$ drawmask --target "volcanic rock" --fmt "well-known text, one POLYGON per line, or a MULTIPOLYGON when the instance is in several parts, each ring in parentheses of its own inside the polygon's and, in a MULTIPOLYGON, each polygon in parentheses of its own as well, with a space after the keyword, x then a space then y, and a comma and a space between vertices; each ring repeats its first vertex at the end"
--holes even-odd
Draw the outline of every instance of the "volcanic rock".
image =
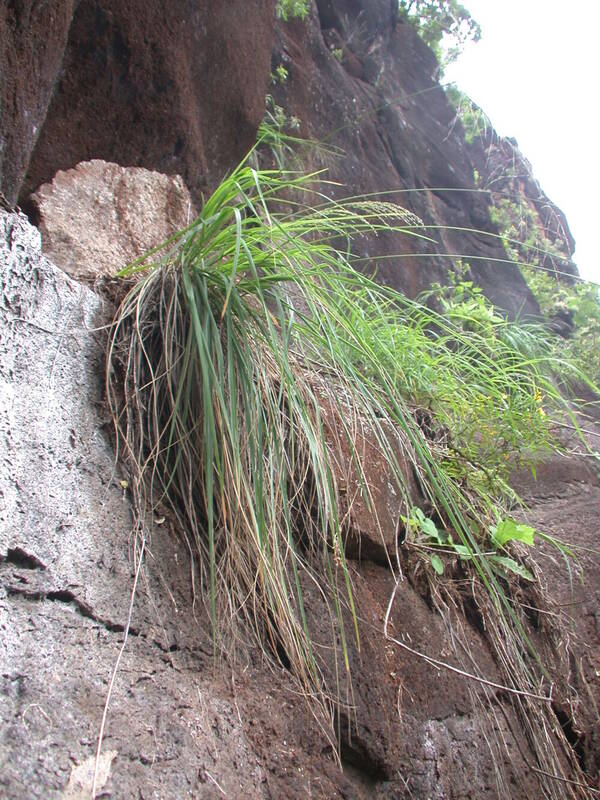
POLYGON ((176 231, 186 226, 195 216, 194 205, 180 176, 168 176, 137 167, 124 167, 98 160, 78 164, 75 169, 58 172, 51 184, 45 184, 32 196, 31 201, 42 237, 44 254, 74 278, 93 282, 98 275, 112 275, 170 237, 176 231))

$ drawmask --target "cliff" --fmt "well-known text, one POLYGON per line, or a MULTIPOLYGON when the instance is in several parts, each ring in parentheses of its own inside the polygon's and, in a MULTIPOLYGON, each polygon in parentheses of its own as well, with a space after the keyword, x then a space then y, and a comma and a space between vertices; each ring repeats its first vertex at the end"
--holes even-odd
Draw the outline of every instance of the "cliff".
POLYGON ((275 35, 272 1, 216 12, 178 2, 164 21, 161 6, 86 2, 79 3, 74 17, 65 10, 60 19, 48 9, 25 8, 15 15, 5 8, 5 28, 14 32, 14 47, 8 37, 4 46, 3 155, 2 190, 11 204, 18 198, 24 208, 31 192, 58 172, 93 158, 181 175, 197 201, 249 150, 264 111, 264 97, 269 90, 288 115, 300 120, 301 134, 339 148, 341 156, 327 159, 330 179, 341 183, 340 194, 396 193, 395 198, 422 219, 433 242, 421 241, 418 248, 397 237, 380 238, 366 254, 381 280, 414 295, 453 269, 459 256, 468 259, 474 279, 494 302, 512 314, 536 314, 536 305, 516 268, 503 262, 503 246, 484 232, 496 232, 490 222, 487 196, 474 192, 473 163, 459 127, 452 124, 456 113, 434 77, 438 65, 411 25, 399 25, 392 1, 347 2, 328 0, 315 4, 306 20, 280 24, 275 35), (46 37, 46 27, 56 32, 58 44, 35 48, 36 36, 46 37), (19 87, 22 74, 37 74, 36 89, 19 87), (288 74, 283 82, 270 79, 282 65, 288 74), (29 37, 32 47, 18 46, 20 36, 29 37), (33 49, 35 64, 20 60, 33 49))
MULTIPOLYGON (((8 210, 0 210, 0 429, 2 436, 0 511, 0 792, 7 797, 96 797, 401 798, 590 797, 600 772, 597 707, 600 665, 597 599, 600 576, 595 539, 600 483, 584 457, 548 458, 538 467, 537 482, 524 472, 512 477, 526 504, 523 519, 579 546, 586 584, 573 581, 569 565, 541 546, 545 582, 539 594, 522 581, 516 594, 531 638, 549 671, 540 674, 540 697, 528 728, 518 693, 506 685, 506 666, 487 609, 457 558, 439 593, 403 552, 404 580, 397 582, 386 562, 368 503, 358 509, 348 552, 361 644, 349 646, 352 692, 332 699, 330 718, 309 709, 285 663, 267 666, 259 647, 249 647, 238 660, 214 660, 208 612, 194 593, 199 576, 172 517, 154 515, 143 553, 134 532, 131 474, 116 462, 104 394, 104 353, 115 291, 95 278, 137 257, 182 224, 252 147, 269 93, 288 118, 297 117, 300 135, 326 145, 302 151, 306 168, 327 168, 331 196, 374 194, 392 198, 422 219, 424 239, 388 234, 353 240, 354 253, 378 280, 413 297, 465 261, 484 294, 511 316, 537 316, 537 305, 518 268, 508 262, 491 210, 497 190, 519 196, 570 256, 573 246, 565 219, 545 198, 513 144, 491 135, 470 145, 436 76, 436 60, 410 25, 399 23, 393 0, 312 0, 306 20, 276 21, 275 0, 236 0, 228 4, 181 0, 169 4, 92 0, 55 4, 26 0, 1 6, 0 186, 8 210)), ((370 482, 388 517, 385 546, 398 546, 397 503, 373 441, 366 434, 360 448, 373 453, 370 482)), ((317 587, 306 587, 310 631, 326 655, 329 630, 325 594, 317 587)))

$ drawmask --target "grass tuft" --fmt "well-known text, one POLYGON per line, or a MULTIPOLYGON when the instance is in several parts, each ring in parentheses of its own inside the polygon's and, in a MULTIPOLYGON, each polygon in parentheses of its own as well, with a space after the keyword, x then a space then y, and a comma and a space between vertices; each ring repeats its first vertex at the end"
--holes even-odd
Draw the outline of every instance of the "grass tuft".
POLYGON ((414 472, 418 477, 428 514, 453 536, 454 548, 472 568, 508 630, 527 643, 524 629, 505 596, 502 558, 488 558, 490 530, 514 499, 506 480, 509 469, 553 446, 549 418, 567 407, 552 383, 553 370, 561 367, 539 341, 540 329, 508 323, 465 284, 439 312, 379 284, 352 267, 352 238, 390 231, 423 237, 419 220, 395 203, 372 199, 326 200, 314 175, 254 169, 245 162, 220 184, 193 223, 122 274, 134 281, 116 315, 109 348, 107 391, 121 449, 133 474, 140 515, 146 495, 153 506, 168 505, 197 556, 201 594, 211 615, 214 653, 229 652, 240 642, 259 645, 272 658, 288 666, 310 698, 324 706, 340 697, 339 686, 328 686, 323 650, 314 646, 305 588, 318 589, 328 606, 341 658, 338 681, 350 679, 350 640, 359 646, 358 624, 345 548, 352 503, 342 496, 344 468, 356 474, 361 501, 373 511, 373 529, 381 527, 357 430, 367 432, 384 459, 387 476, 402 501, 397 523, 414 518, 414 472), (333 417, 341 448, 332 446, 327 426, 333 417), (409 464, 389 442, 396 435, 409 464), (348 465, 338 464, 341 450, 347 454, 348 465))

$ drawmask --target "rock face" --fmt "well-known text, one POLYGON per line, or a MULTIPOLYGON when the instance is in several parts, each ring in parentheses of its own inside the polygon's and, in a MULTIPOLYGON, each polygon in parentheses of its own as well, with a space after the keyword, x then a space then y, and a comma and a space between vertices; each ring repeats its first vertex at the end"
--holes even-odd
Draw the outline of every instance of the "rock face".
MULTIPOLYGON (((564 214, 552 202, 545 193, 533 173, 531 165, 519 149, 515 139, 499 137, 493 130, 488 128, 484 135, 476 136, 468 148, 470 156, 478 172, 483 186, 490 191, 492 198, 506 196, 512 197, 518 202, 525 204, 532 210, 538 219, 539 227, 552 243, 561 249, 565 257, 556 268, 568 274, 577 275, 577 268, 570 259, 575 251, 575 243, 564 214)), ((550 256, 543 266, 552 267, 552 261, 550 256)))
POLYGON ((275 0, 235 0, 226 4, 200 0, 175 0, 167 8, 157 0, 85 0, 56 4, 31 2, 2 4, 2 29, 14 35, 2 38, 1 64, 3 77, 2 124, 4 174, 1 189, 12 203, 18 195, 23 205, 33 189, 51 180, 56 172, 92 158, 155 169, 168 174, 180 174, 196 198, 209 189, 243 156, 252 144, 264 110, 275 16, 275 0))
POLYGON ((348 430, 347 422, 340 419, 341 409, 335 406, 330 394, 320 394, 320 411, 325 440, 330 456, 330 464, 340 495, 341 505, 340 512, 345 521, 346 530, 345 553, 349 558, 372 561, 388 566, 395 561, 399 531, 403 529, 401 515, 407 507, 427 508, 428 503, 422 490, 415 466, 416 456, 407 438, 389 426, 376 432, 350 409, 346 409, 352 422, 352 431, 348 430), (403 477, 403 483, 407 488, 407 497, 401 496, 394 488, 384 455, 384 448, 393 450, 398 471, 403 477), (365 489, 358 474, 348 439, 350 435, 364 472, 370 476, 367 499, 365 489))
POLYGON ((165 240, 176 231, 186 226, 195 217, 195 208, 180 176, 168 176, 140 168, 126 168, 98 160, 78 164, 75 169, 58 173, 51 184, 44 184, 31 198, 42 239, 44 252, 55 264, 75 278, 92 282, 100 275, 112 275, 165 240))
MULTIPOLYGON (((105 323, 110 310, 96 294, 71 280, 41 255, 39 233, 21 216, 0 213, 0 427, 2 447, 0 475, 0 792, 6 798, 89 797, 96 745, 110 677, 124 639, 139 543, 135 538, 123 478, 116 471, 102 413, 102 366, 105 336, 95 331, 105 323), (83 784, 86 792, 77 794, 76 784, 83 784)), ((271 680, 251 665, 239 681, 213 670, 206 624, 200 608, 193 612, 187 549, 165 525, 147 546, 129 634, 114 690, 105 736, 101 788, 120 799, 137 796, 213 798, 218 787, 230 797, 265 798, 282 794, 269 791, 263 749, 268 746, 275 765, 289 755, 295 720, 280 717, 282 677, 271 680), (279 719, 253 732, 253 719, 259 698, 260 712, 279 719), (264 742, 269 732, 277 742, 264 742)), ((317 752, 315 767, 308 769, 305 780, 320 780, 327 795, 335 797, 332 778, 337 773, 330 756, 319 766, 318 748, 327 745, 316 728, 306 752, 317 752)), ((298 700, 288 696, 290 709, 298 700)))
POLYGON ((488 197, 475 191, 474 168, 461 131, 454 124, 455 113, 436 78, 437 63, 432 52, 423 43, 412 26, 397 21, 396 4, 387 0, 317 0, 306 23, 279 27, 272 63, 285 65, 289 78, 273 90, 278 103, 301 121, 303 135, 342 149, 342 156, 316 157, 316 165, 328 167, 328 177, 343 184, 340 194, 391 193, 387 195, 416 214, 428 226, 424 233, 434 241, 397 236, 383 237, 355 249, 376 268, 379 279, 414 296, 433 281, 444 281, 447 271, 455 269, 459 259, 469 263, 473 278, 492 301, 512 314, 536 315, 538 308, 517 268, 502 262, 507 258, 490 222, 488 197))
POLYGON ((600 491, 597 477, 591 480, 585 475, 585 467, 579 463, 576 477, 565 483, 559 465, 549 465, 548 480, 530 488, 527 519, 530 524, 555 536, 576 543, 583 579, 571 585, 566 562, 556 560, 549 547, 542 551, 544 578, 551 591, 552 601, 556 608, 578 609, 569 613, 569 620, 565 619, 564 637, 568 628, 574 637, 570 656, 558 644, 553 653, 547 652, 546 661, 563 686, 555 705, 556 715, 567 734, 582 766, 596 792, 600 786, 600 724, 598 708, 600 692, 600 559, 598 555, 596 522, 600 508, 600 491), (564 701, 570 694, 564 691, 564 683, 571 680, 576 702, 564 701))
MULTIPOLYGON (((498 683, 503 680, 481 623, 449 608, 440 617, 423 582, 405 561, 406 579, 398 584, 378 554, 365 550, 351 568, 362 646, 349 645, 354 690, 339 714, 341 772, 324 731, 327 722, 311 716, 286 670, 267 669, 259 653, 249 649, 243 663, 213 665, 208 616, 192 595, 188 550, 167 521, 156 520, 145 546, 133 530, 125 477, 117 472, 102 413, 103 326, 111 310, 92 290, 74 282, 41 255, 39 234, 22 216, 1 214, 0 394, 2 439, 0 529, 0 787, 6 798, 90 796, 96 749, 112 674, 118 665, 108 707, 96 789, 115 798, 142 796, 212 798, 218 796, 261 798, 397 798, 402 797, 495 798, 501 785, 506 797, 536 796, 541 786, 527 765, 535 758, 508 696, 438 669, 415 654, 450 660, 470 672, 474 664, 457 649, 456 636, 473 656, 486 679, 498 683), (382 634, 391 594, 389 639, 382 634), (131 617, 130 600, 139 564, 139 575, 131 617), (499 729, 506 747, 495 746, 499 729)), ((570 703, 573 681, 567 656, 555 650, 557 716, 577 739, 582 761, 591 776, 598 769, 593 708, 570 703)), ((306 608, 314 642, 331 640, 321 593, 306 586, 306 608)), ((577 471, 561 479, 562 492, 583 491, 594 509, 600 502, 595 476, 577 471)), ((579 652, 573 664, 584 669, 587 680, 576 686, 594 692, 596 650, 579 652)), ((585 616, 587 642, 594 642, 593 616, 585 616)), ((368 527, 364 508, 356 523, 368 527)), ((336 671, 332 653, 324 668, 336 671)))
POLYGON ((487 196, 474 192, 473 162, 454 118, 454 111, 436 80, 436 60, 410 25, 399 24, 394 0, 313 0, 307 20, 279 24, 274 41, 275 0, 236 0, 228 5, 182 0, 170 4, 167 18, 161 3, 113 0, 81 0, 77 5, 44 19, 45 28, 25 25, 43 13, 18 4, 4 10, 16 43, 20 35, 27 47, 5 45, 9 79, 6 90, 24 119, 35 121, 27 136, 20 130, 27 126, 5 110, 2 121, 6 150, 2 189, 11 203, 16 197, 29 212, 31 192, 82 161, 98 159, 181 175, 196 204, 251 147, 264 111, 264 94, 270 90, 287 113, 300 118, 303 134, 342 148, 343 156, 316 155, 315 166, 328 166, 331 178, 345 185, 340 193, 386 192, 426 222, 428 239, 392 235, 357 244, 357 253, 381 280, 414 295, 455 268, 459 260, 468 261, 473 278, 493 301, 512 314, 537 315, 537 306, 516 268, 503 262, 505 255, 490 222, 487 196), (38 66, 16 60, 22 50, 45 53, 38 66), (287 70, 287 80, 269 84, 269 71, 281 65, 287 70), (36 68, 45 80, 32 79, 36 68))
POLYGON ((59 3, 40 3, 35 0, 20 0, 20 2, 3 2, 0 7, 0 74, 3 78, 0 82, 0 190, 5 194, 9 204, 14 204, 27 169, 30 157, 44 123, 47 109, 62 65, 65 46, 74 10, 79 0, 65 0, 59 3))

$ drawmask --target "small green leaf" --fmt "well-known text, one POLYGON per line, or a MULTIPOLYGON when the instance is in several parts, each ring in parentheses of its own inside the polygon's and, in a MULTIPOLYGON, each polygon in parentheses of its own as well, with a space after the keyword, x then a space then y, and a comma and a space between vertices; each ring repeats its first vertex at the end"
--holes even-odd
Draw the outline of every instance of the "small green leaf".
POLYGON ((421 523, 424 521, 425 517, 423 512, 419 507, 415 507, 411 509, 411 518, 414 518, 417 522, 421 523))
POLYGON ((445 539, 432 520, 426 517, 421 509, 415 506, 411 511, 410 522, 415 528, 420 528, 421 532, 430 538, 435 540, 436 543, 441 544, 445 544, 445 539))
POLYGON ((517 562, 513 559, 509 557, 497 555, 489 556, 489 562, 511 572, 520 576, 529 581, 535 581, 533 574, 522 565, 517 562))
POLYGON ((472 559, 472 553, 466 545, 454 544, 453 546, 454 550, 460 558, 468 559, 472 559))
POLYGON ((433 568, 437 574, 441 576, 444 570, 444 566, 441 558, 438 555, 434 554, 430 556, 430 561, 433 568))
POLYGON ((421 528, 424 533, 429 536, 439 541, 440 539, 440 534, 437 528, 432 520, 428 518, 424 518, 421 522, 421 528))
POLYGON ((520 541, 529 546, 534 546, 534 539, 535 529, 530 526, 524 524, 518 523, 511 519, 502 520, 497 526, 490 528, 491 533, 491 537, 496 546, 501 547, 510 541, 520 541))

